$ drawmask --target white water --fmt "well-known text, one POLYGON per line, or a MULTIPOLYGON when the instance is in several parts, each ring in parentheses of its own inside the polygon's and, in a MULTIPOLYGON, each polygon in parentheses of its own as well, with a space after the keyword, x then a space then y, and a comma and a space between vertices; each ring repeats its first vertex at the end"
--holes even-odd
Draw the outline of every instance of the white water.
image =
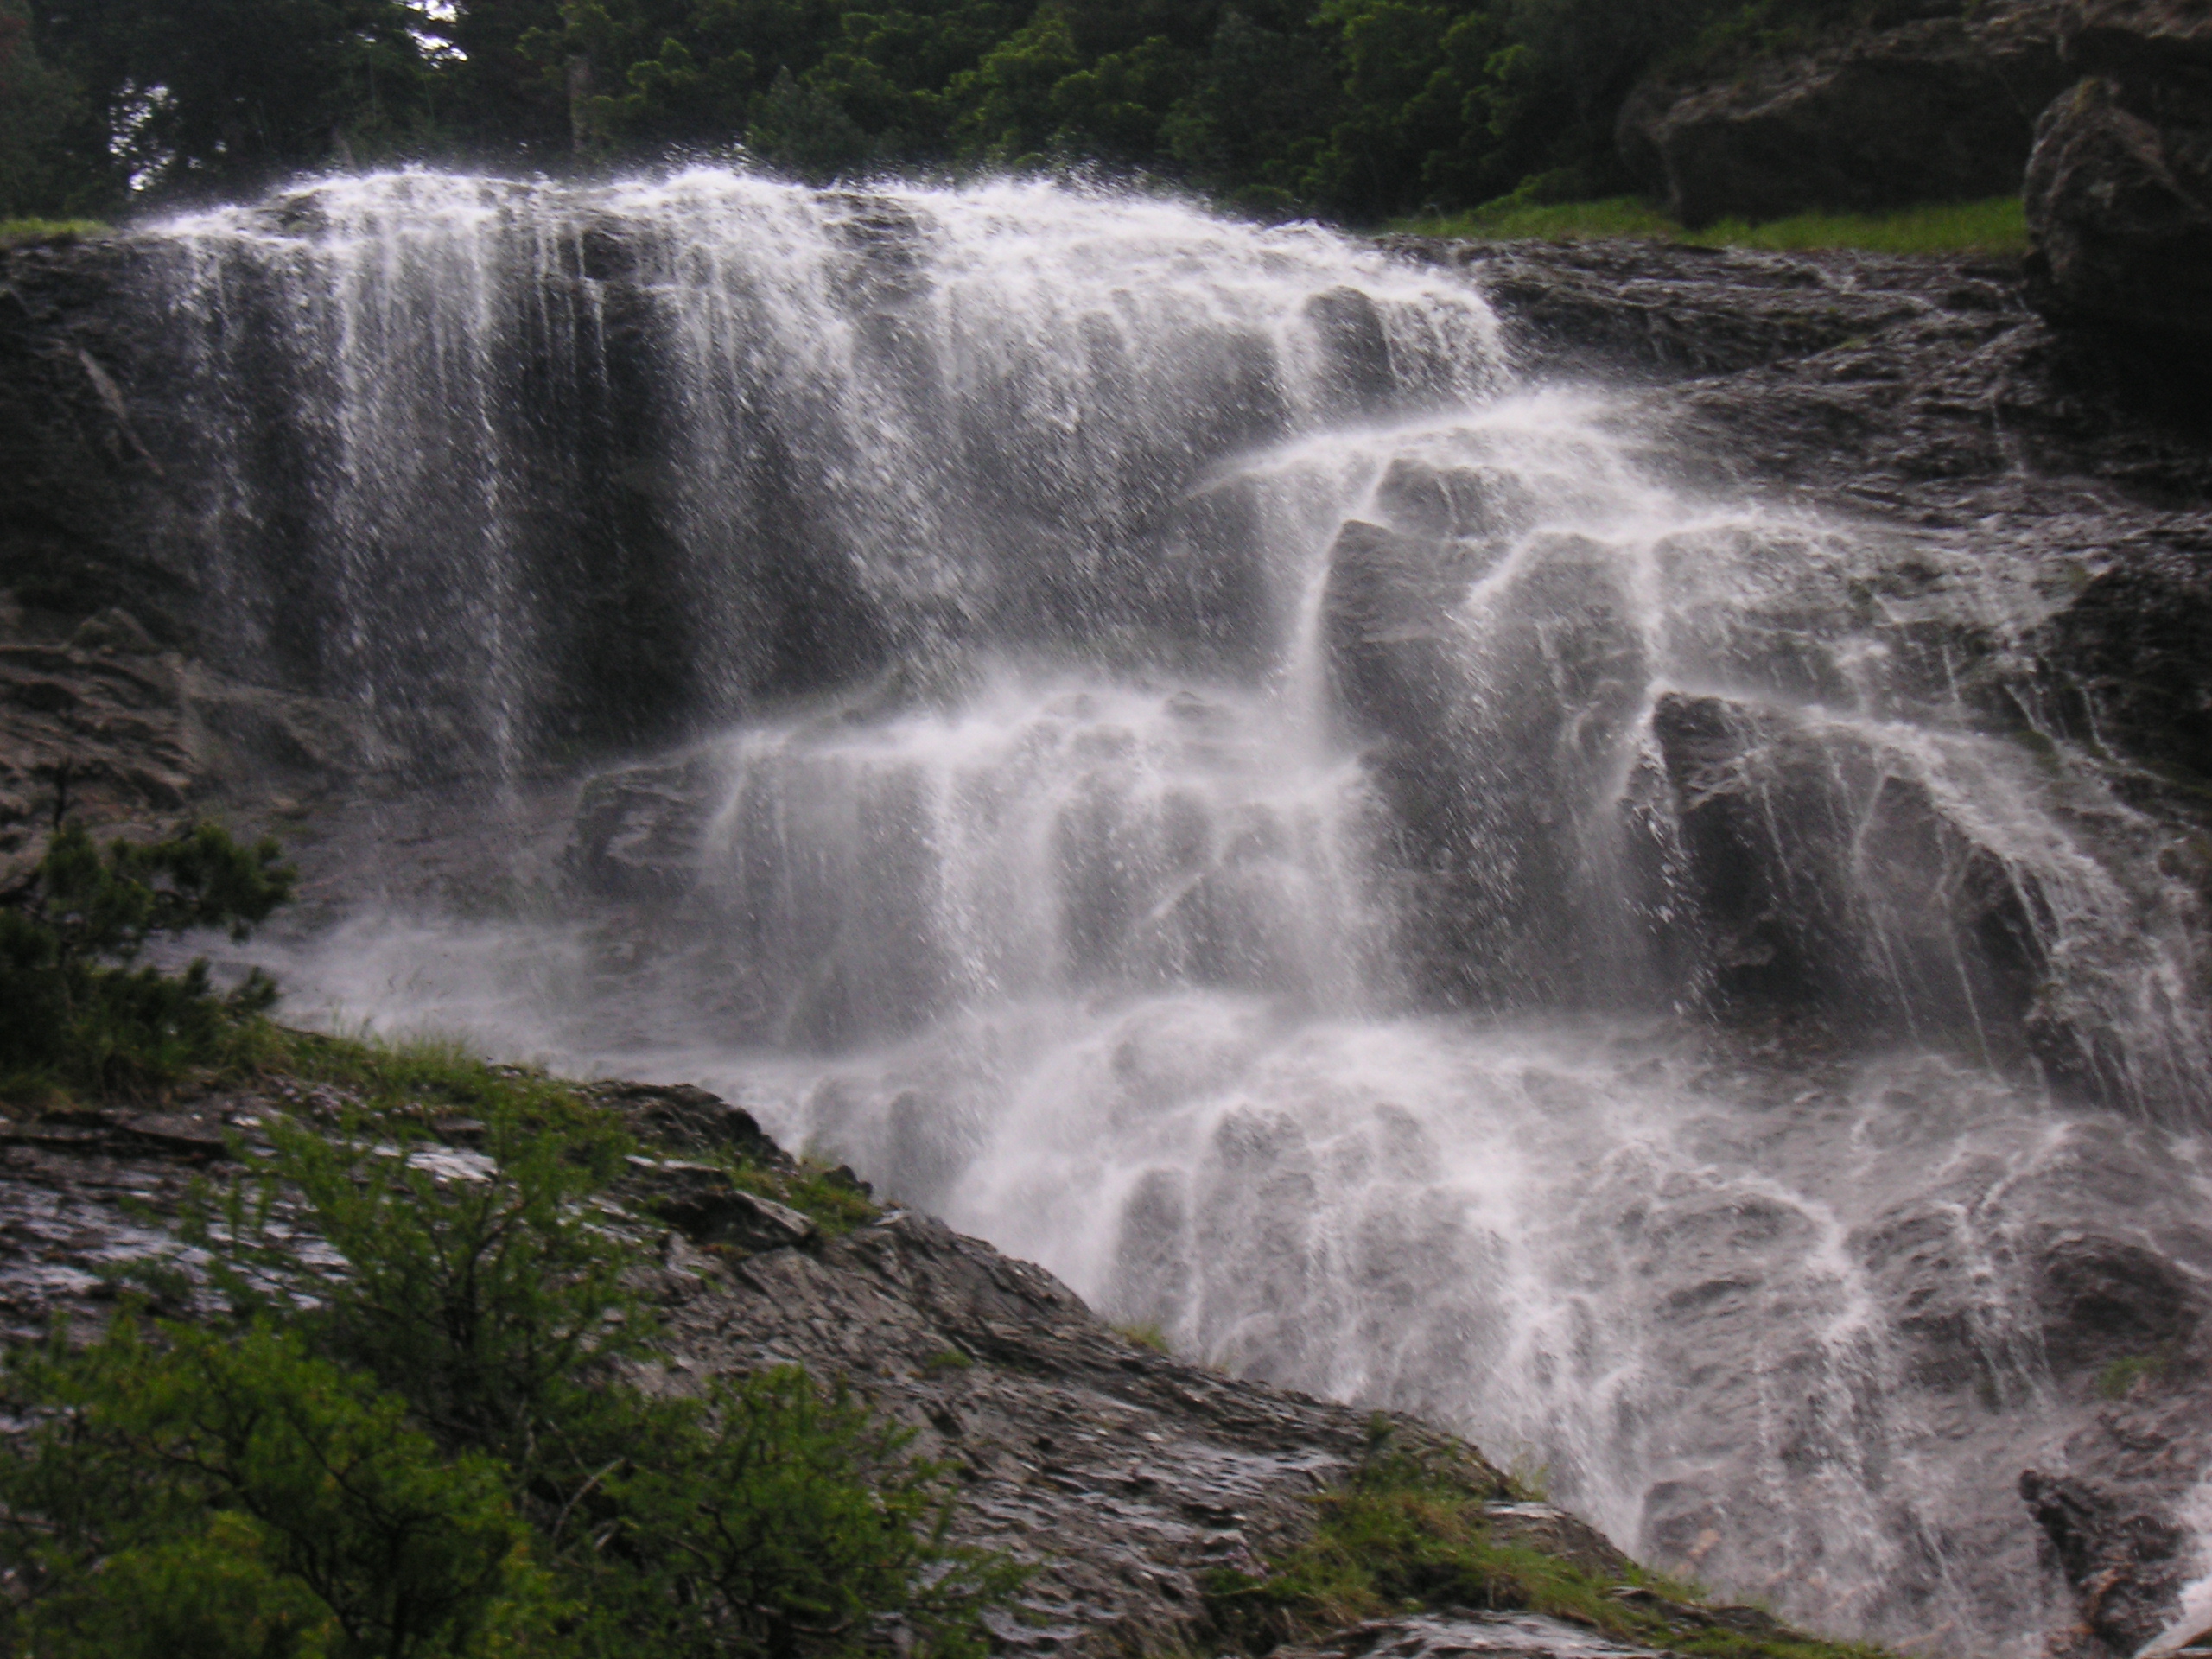
POLYGON ((1473 289, 1313 229, 1229 226, 1178 206, 1014 185, 830 196, 710 169, 588 190, 415 175, 340 181, 172 226, 171 290, 213 404, 199 509, 232 556, 238 645, 374 709, 397 777, 470 776, 493 825, 570 734, 659 688, 691 734, 670 767, 603 781, 680 847, 681 895, 493 925, 367 906, 283 963, 298 1007, 453 1029, 569 1065, 707 1082, 898 1194, 1059 1273, 1114 1318, 1160 1324, 1181 1350, 1305 1389, 1420 1410, 1530 1465, 1627 1548, 1820 1625, 1957 1651, 2031 1652, 2051 1613, 2014 1479, 2079 1418, 2044 1354, 2035 1244, 2053 1224, 2122 1225, 2083 1189, 2175 1219, 2200 1206, 2197 1142, 2064 1101, 2189 1125, 2206 1100, 2201 918, 2158 861, 2168 835, 1988 691, 2047 604, 2037 571, 1990 569, 1967 549, 1669 486, 1663 435, 1627 428, 1603 394, 1521 385, 1473 289), (297 427, 279 463, 252 444, 251 377, 297 427))

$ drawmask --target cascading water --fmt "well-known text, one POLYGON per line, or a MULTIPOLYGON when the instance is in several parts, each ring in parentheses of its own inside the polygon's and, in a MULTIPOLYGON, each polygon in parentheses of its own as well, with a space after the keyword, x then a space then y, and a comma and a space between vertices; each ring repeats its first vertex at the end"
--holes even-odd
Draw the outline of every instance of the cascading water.
POLYGON ((2034 1649, 2050 1614, 2012 1479, 2071 1420, 2052 1382, 2038 1241, 2117 1212, 2188 1273, 2212 1270, 2196 1120, 2209 1092, 2202 919, 2159 861, 2170 836, 2050 734, 2018 643, 2050 606, 2037 572, 1993 569, 1944 539, 1687 493, 1663 482, 1664 435, 1631 430, 1603 397, 1520 384, 1475 290, 1315 229, 1230 226, 1173 204, 1019 185, 825 194, 702 169, 658 181, 581 188, 416 174, 334 181, 167 226, 160 277, 206 411, 189 473, 243 659, 366 708, 393 787, 477 796, 488 823, 595 747, 659 749, 582 783, 563 920, 481 922, 368 908, 294 949, 295 1000, 400 1022, 427 1018, 569 1063, 700 1080, 1193 1352, 1300 1388, 1414 1408, 1548 1468, 1554 1491, 1636 1551, 1828 1628, 1990 1653, 2034 1649))

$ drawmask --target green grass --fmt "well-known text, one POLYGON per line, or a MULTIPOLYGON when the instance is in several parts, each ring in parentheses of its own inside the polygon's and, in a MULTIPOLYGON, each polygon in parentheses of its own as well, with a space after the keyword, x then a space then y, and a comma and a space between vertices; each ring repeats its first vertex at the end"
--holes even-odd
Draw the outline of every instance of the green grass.
POLYGON ((1314 1499, 1318 1521, 1313 1537, 1274 1561, 1264 1579, 1223 1569, 1210 1575, 1205 1586, 1209 1611, 1223 1637, 1246 1652, 1258 1653, 1367 1619, 1426 1609, 1534 1611, 1623 1641, 1706 1659, 1879 1659, 1879 1649, 1821 1641, 1787 1629, 1753 1609, 1706 1607, 1694 1590, 1634 1567, 1622 1580, 1490 1535, 1483 1504, 1500 1494, 1470 1484, 1463 1475, 1397 1451, 1382 1440, 1350 1484, 1314 1499))
POLYGON ((1665 242, 1683 245, 1789 251, 1843 249, 1895 254, 2019 253, 2028 246, 2024 208, 2018 197, 2003 197, 1970 203, 1924 206, 1885 214, 1808 213, 1755 224, 1741 219, 1725 220, 1692 232, 1637 198, 1621 197, 1596 201, 1542 205, 1507 201, 1452 216, 1400 221, 1391 227, 1404 233, 1488 240, 1531 239, 1557 241, 1623 238, 1665 242))
POLYGON ((725 1160, 734 1185, 803 1213, 813 1219, 825 1236, 838 1237, 879 1219, 882 1211, 831 1168, 802 1159, 795 1171, 776 1171, 737 1157, 725 1160))
MULTIPOLYGON (((480 1118, 496 1108, 517 1111, 556 1132, 612 1128, 618 1116, 578 1095, 568 1084, 536 1068, 488 1062, 456 1039, 426 1036, 397 1040, 300 1032, 265 1024, 250 1038, 255 1071, 308 1084, 328 1084, 356 1094, 373 1113, 426 1122, 453 1116, 480 1118)), ((725 1160, 734 1185, 808 1215, 828 1236, 840 1236, 877 1219, 881 1211, 836 1171, 804 1160, 792 1171, 772 1170, 732 1155, 725 1160)))
POLYGON ((104 233, 112 228, 102 221, 86 219, 60 219, 39 218, 0 219, 0 251, 41 244, 71 242, 83 238, 104 233))
POLYGON ((2155 1354, 2125 1357, 2113 1361, 2101 1370, 2095 1381, 2095 1391, 2101 1398, 2116 1400, 2126 1397, 2138 1380, 2146 1377, 2157 1378, 2165 1371, 2168 1361, 2162 1356, 2155 1354))
POLYGON ((1147 1323, 1116 1325, 1112 1327, 1116 1332, 1134 1345, 1162 1355, 1167 1355, 1173 1352, 1167 1339, 1160 1326, 1155 1321, 1147 1323))
POLYGON ((338 1035, 296 1030, 265 1023, 242 1036, 241 1049, 252 1061, 241 1072, 308 1085, 326 1084, 349 1093, 375 1116, 430 1124, 448 1118, 480 1119, 496 1109, 511 1110, 558 1132, 609 1128, 620 1122, 616 1115, 582 1097, 568 1084, 537 1068, 492 1063, 454 1038, 433 1036, 387 1039, 370 1035, 338 1035))
POLYGON ((1679 240, 1681 228, 1637 197, 1620 197, 1592 201, 1541 205, 1506 201, 1446 216, 1394 221, 1389 228, 1405 234, 1491 240, 1535 239, 1565 241, 1606 238, 1679 240))

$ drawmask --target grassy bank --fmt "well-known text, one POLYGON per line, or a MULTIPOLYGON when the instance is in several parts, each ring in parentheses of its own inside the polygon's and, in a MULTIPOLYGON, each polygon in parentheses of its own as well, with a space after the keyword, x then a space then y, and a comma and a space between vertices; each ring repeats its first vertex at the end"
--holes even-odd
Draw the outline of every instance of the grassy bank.
POLYGON ((1637 198, 1622 197, 1596 201, 1541 205, 1507 202, 1453 216, 1397 221, 1390 228, 1404 233, 1489 240, 1534 239, 1567 241, 1612 238, 1660 241, 1681 245, 1789 251, 1844 249, 1893 254, 2020 253, 2028 246, 2024 210, 2018 197, 2000 197, 1976 202, 1925 206, 1885 214, 1806 213, 1756 224, 1739 219, 1724 220, 1696 231, 1688 230, 1637 198))
POLYGON ((66 243, 108 232, 111 227, 102 221, 86 219, 0 218, 0 251, 46 243, 66 243))

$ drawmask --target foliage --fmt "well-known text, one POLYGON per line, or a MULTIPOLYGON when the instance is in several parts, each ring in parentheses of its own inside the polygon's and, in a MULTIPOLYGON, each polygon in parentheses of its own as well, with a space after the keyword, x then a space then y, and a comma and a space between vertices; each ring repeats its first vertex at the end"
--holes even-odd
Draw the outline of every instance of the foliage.
POLYGON ((922 1655, 979 1653, 982 1613, 1009 1595, 1021 1574, 1001 1559, 949 1542, 951 1495, 939 1469, 907 1455, 908 1438, 836 1386, 825 1391, 795 1370, 718 1382, 701 1399, 664 1399, 632 1380, 657 1355, 658 1319, 634 1287, 647 1257, 607 1191, 625 1168, 632 1144, 615 1117, 539 1074, 471 1061, 448 1045, 391 1047, 295 1035, 296 1054, 356 1100, 321 1125, 270 1123, 270 1154, 222 1192, 203 1190, 188 1211, 186 1236, 210 1255, 212 1281, 250 1329, 279 1319, 317 1358, 360 1379, 448 1458, 488 1460, 530 1538, 560 1619, 562 1650, 584 1655, 766 1655, 779 1659, 847 1653, 895 1619, 922 1655), (432 1136, 459 1104, 479 1150, 460 1155, 432 1136), (320 1268, 295 1248, 300 1228, 328 1243, 343 1263, 320 1268))
POLYGON ((111 228, 103 221, 88 219, 54 219, 27 217, 0 219, 0 251, 22 246, 46 244, 64 244, 102 233, 111 228))
POLYGON ((746 148, 767 162, 817 181, 894 169, 1068 166, 1166 179, 1262 215, 1323 213, 1354 222, 1465 208, 1514 194, 1539 206, 1629 188, 1612 137, 1616 114, 1644 77, 1720 73, 1748 54, 1803 44, 1827 31, 1961 9, 1966 0, 219 0, 187 9, 157 0, 0 0, 0 81, 13 73, 41 114, 0 136, 0 213, 54 213, 217 188, 235 191, 283 170, 390 158, 500 154, 536 167, 564 152, 591 161, 746 148))
POLYGON ((548 1580, 530 1564, 527 1533, 508 1500, 499 1468, 482 1456, 448 1457, 408 1422, 400 1402, 309 1351, 299 1337, 259 1323, 232 1337, 170 1324, 149 1332, 125 1315, 89 1349, 72 1352, 63 1335, 13 1360, 9 1403, 39 1418, 37 1428, 10 1443, 0 1470, 0 1545, 28 1598, 10 1611, 17 1650, 58 1654, 389 1655, 489 1653, 523 1634, 547 1609, 548 1580))
POLYGON ((149 188, 172 194, 252 189, 303 164, 362 160, 405 153, 431 130, 430 102, 440 51, 426 11, 401 0, 206 0, 188 7, 143 0, 32 0, 34 22, 49 59, 69 73, 89 111, 99 148, 79 147, 79 160, 113 201, 149 188))
POLYGON ((2094 1382, 2095 1392, 2105 1400, 2119 1400, 2126 1396, 2139 1381, 2146 1377, 2155 1379, 2164 1375, 2170 1363, 2164 1354, 2148 1354, 2120 1357, 2109 1363, 2100 1370, 2094 1382))
MULTIPOLYGON (((89 111, 80 89, 69 75, 46 59, 34 34, 25 0, 0 0, 0 220, 47 211, 64 212, 83 207, 97 193, 70 141, 81 146, 87 141, 89 111)), ((0 245, 5 245, 8 227, 0 227, 0 245)))
POLYGON ((893 1615, 925 1652, 955 1659, 988 1651, 978 1615, 1012 1593, 1026 1574, 1006 1559, 947 1542, 952 1506, 936 1466, 905 1456, 911 1433, 873 1416, 838 1386, 825 1397, 801 1371, 784 1368, 715 1385, 703 1403, 714 1433, 691 1435, 691 1455, 630 1465, 607 1484, 623 1554, 638 1567, 615 1573, 620 1590, 598 1599, 631 1628, 649 1620, 657 1632, 652 1652, 674 1656, 745 1651, 781 1656, 861 1647, 871 1620, 893 1615))
POLYGON ((1877 1649, 1802 1637, 1751 1610, 1730 1610, 1726 1618, 1699 1605, 1694 1592, 1633 1567, 1623 1580, 1493 1536, 1483 1510, 1492 1493, 1485 1483, 1435 1457, 1401 1448, 1385 1421, 1370 1436, 1370 1455, 1348 1484, 1317 1498, 1313 1535, 1281 1558, 1264 1579, 1220 1569, 1206 1583, 1208 1609, 1223 1634, 1253 1653, 1371 1618, 1427 1608, 1538 1611, 1599 1631, 1621 1642, 1714 1659, 1880 1659, 1877 1649))
POLYGON ((484 1161, 454 1166, 419 1121, 394 1113, 346 1113, 334 1135, 281 1121, 268 1126, 274 1157, 236 1184, 220 1205, 203 1200, 188 1221, 187 1238, 214 1253, 216 1282, 242 1313, 272 1309, 315 1331, 320 1350, 378 1378, 444 1445, 499 1455, 525 1484, 571 1473, 592 1450, 573 1443, 602 1415, 607 1393, 587 1379, 588 1363, 641 1353, 651 1333, 645 1309, 621 1280, 633 1254, 586 1202, 617 1174, 632 1143, 615 1124, 574 1107, 552 1122, 524 1090, 519 1099, 486 1091, 484 1161), (334 1280, 302 1268, 289 1232, 270 1230, 279 1198, 296 1193, 313 1231, 346 1260, 347 1271, 334 1280), (545 1440, 546 1426, 558 1426, 564 1438, 545 1440))
POLYGON ((848 1174, 803 1160, 796 1171, 772 1170, 738 1158, 728 1165, 734 1185, 796 1210, 813 1219, 826 1236, 838 1237, 876 1219, 880 1212, 848 1174))
POLYGON ((2028 240, 2024 206, 2019 196, 2009 196, 1968 203, 1915 207, 1885 215, 1804 213, 1755 226, 1738 219, 1723 220, 1683 239, 1700 245, 1728 245, 1783 251, 1837 248, 1897 254, 1987 252, 2024 253, 2028 240))
POLYGON ((2018 197, 1913 208, 1875 215, 1810 213, 1753 225, 1739 219, 1725 220, 1691 232, 1631 196, 1549 205, 1511 200, 1454 216, 1401 221, 1392 227, 1409 233, 1493 240, 1527 238, 1568 241, 1615 237, 1673 242, 1698 246, 1734 246, 1783 251, 1845 249, 1899 254, 2024 251, 2027 243, 2024 214, 2018 197))
POLYGON ((1686 233, 1662 213, 1635 197, 1623 196, 1596 200, 1548 204, 1510 198, 1458 214, 1405 219, 1392 222, 1391 230, 1409 234, 1490 240, 1536 239, 1569 241, 1615 238, 1674 241, 1686 233))
POLYGON ((62 823, 29 874, 0 900, 0 1092, 21 1094, 65 1085, 107 1094, 156 1086, 232 1054, 244 1026, 275 1001, 274 984, 257 970, 227 995, 214 990, 205 959, 194 960, 181 976, 130 967, 149 941, 162 935, 220 926, 241 940, 289 895, 296 877, 272 840, 244 846, 210 823, 143 845, 117 840, 103 853, 79 825, 62 823))

